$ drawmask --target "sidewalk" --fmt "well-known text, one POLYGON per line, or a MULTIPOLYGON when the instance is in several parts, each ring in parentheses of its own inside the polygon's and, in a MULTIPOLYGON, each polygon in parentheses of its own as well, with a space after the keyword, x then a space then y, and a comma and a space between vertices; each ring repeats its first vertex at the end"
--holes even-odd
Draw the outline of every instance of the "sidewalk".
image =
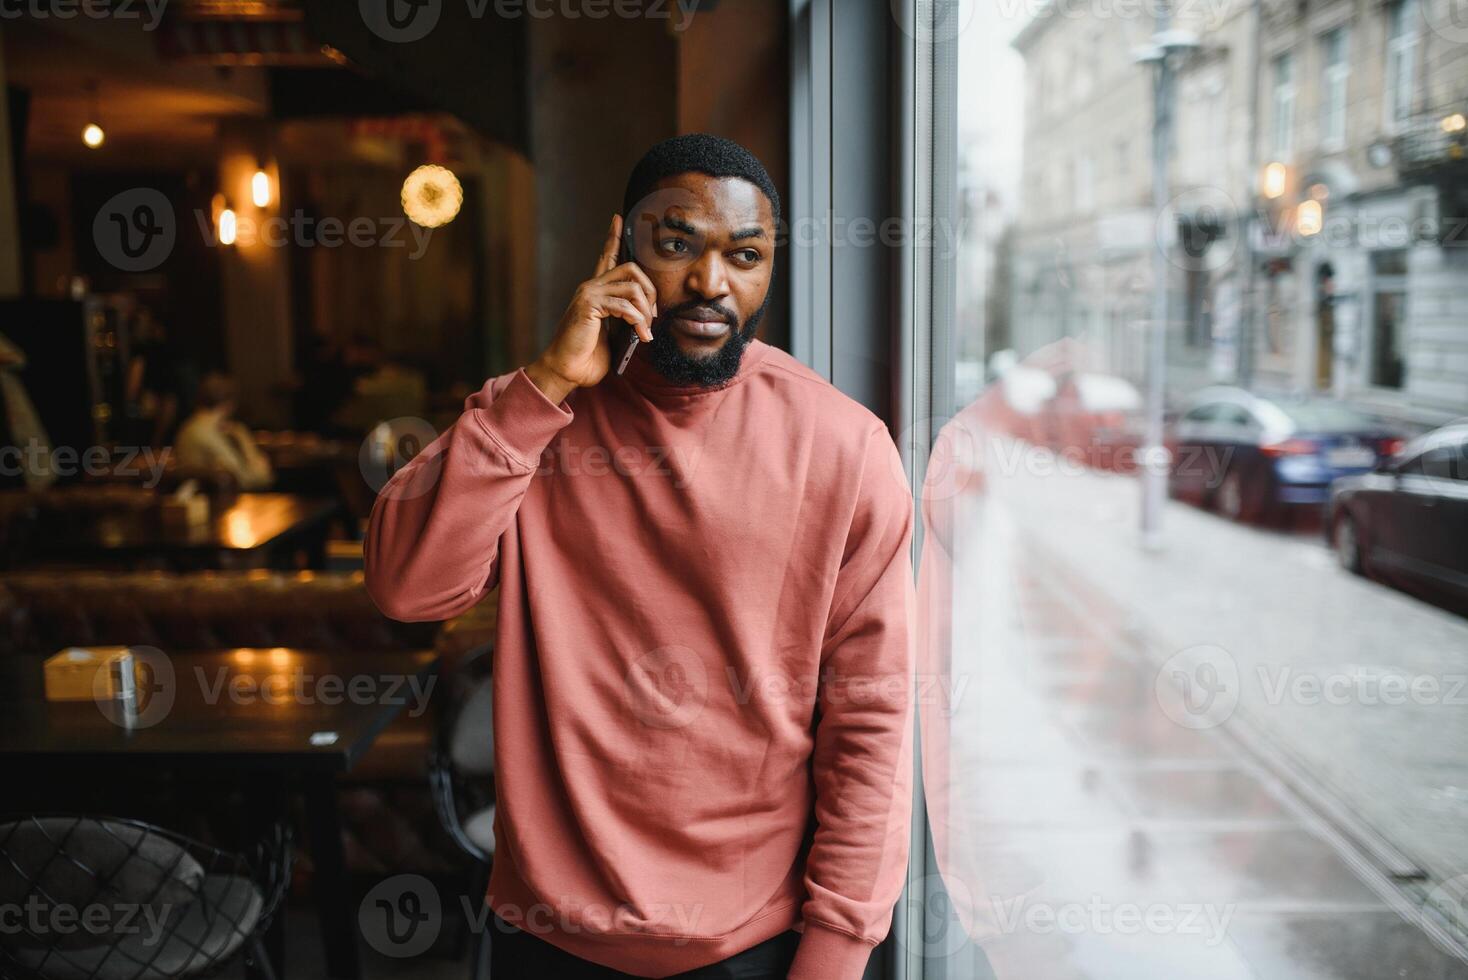
MULTIPOLYGON (((1051 552, 1070 557, 1067 525, 1097 521, 1123 538, 1129 513, 1107 487, 1041 488, 989 468, 988 493, 971 495, 956 517, 953 620, 954 713, 948 722, 951 781, 942 820, 952 836, 943 881, 999 980, 1274 980, 1377 980, 1389 976, 1448 980, 1468 976, 1468 966, 1422 930, 1416 910, 1381 873, 1360 864, 1326 823, 1231 738, 1226 724, 1197 724, 1158 694, 1158 670, 1139 637, 1149 623, 1120 602, 1100 603, 1102 595, 1136 601, 1120 556, 1104 556, 1104 533, 1071 564, 1106 586, 1101 592, 1072 586, 1079 572, 1060 569, 1051 552)), ((968 954, 960 938, 951 938, 950 975, 963 978, 968 954)), ((1178 592, 1197 578, 1190 576, 1154 585, 1158 598, 1178 592)))
POLYGON ((1164 515, 1167 549, 1149 555, 1137 544, 1138 484, 1134 479, 1090 472, 1041 475, 998 445, 985 468, 1003 465, 1003 476, 988 481, 992 495, 1012 513, 1025 541, 1044 555, 1071 584, 1123 618, 1123 629, 1140 640, 1153 667, 1184 686, 1171 700, 1160 684, 1164 707, 1182 731, 1231 726, 1236 715, 1265 734, 1272 746, 1305 769, 1416 866, 1391 870, 1409 876, 1424 872, 1430 883, 1449 883, 1468 873, 1468 621, 1340 569, 1319 540, 1236 525, 1181 503, 1169 502, 1164 515))

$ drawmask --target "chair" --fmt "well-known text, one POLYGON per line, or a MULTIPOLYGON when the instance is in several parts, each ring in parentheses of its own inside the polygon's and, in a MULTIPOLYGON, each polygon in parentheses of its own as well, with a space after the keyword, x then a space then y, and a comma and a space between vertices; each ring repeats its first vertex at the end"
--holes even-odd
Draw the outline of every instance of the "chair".
POLYGON ((290 829, 276 823, 246 858, 139 821, 107 817, 67 815, 20 815, 0 818, 0 906, 22 910, 19 922, 0 932, 0 975, 19 980, 179 980, 212 975, 242 956, 258 976, 275 978, 262 938, 282 899, 290 874, 290 829))
MULTIPOLYGON (((483 901, 495 850, 494 824, 495 814, 492 678, 489 672, 491 645, 486 643, 461 658, 449 680, 449 692, 441 707, 429 761, 429 784, 441 823, 455 844, 475 863, 470 892, 483 901)), ((475 934, 471 959, 473 977, 478 980, 488 977, 489 929, 487 924, 475 934)))

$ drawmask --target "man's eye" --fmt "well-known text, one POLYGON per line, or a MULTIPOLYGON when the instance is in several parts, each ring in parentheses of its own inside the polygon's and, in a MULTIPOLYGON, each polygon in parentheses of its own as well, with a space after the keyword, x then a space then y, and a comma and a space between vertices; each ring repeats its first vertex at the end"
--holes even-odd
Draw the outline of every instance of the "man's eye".
POLYGON ((659 241, 659 249, 665 252, 676 254, 684 254, 687 250, 687 243, 681 239, 673 238, 659 241))
POLYGON ((754 249, 742 249, 735 252, 734 254, 738 261, 749 264, 757 263, 760 259, 760 253, 754 249))

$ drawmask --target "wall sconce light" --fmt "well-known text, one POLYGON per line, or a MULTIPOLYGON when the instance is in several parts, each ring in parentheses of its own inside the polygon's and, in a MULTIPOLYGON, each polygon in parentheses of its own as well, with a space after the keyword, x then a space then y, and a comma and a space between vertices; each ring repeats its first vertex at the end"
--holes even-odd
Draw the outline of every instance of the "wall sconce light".
POLYGON ((251 179, 251 196, 253 204, 258 208, 266 208, 271 202, 272 197, 271 188, 271 182, 268 174, 262 169, 258 169, 251 179))
POLYGON ((218 223, 218 241, 225 246, 230 246, 235 243, 237 231, 237 219, 234 211, 226 206, 220 213, 218 223))
POLYGON ((100 123, 100 115, 97 82, 91 81, 87 85, 90 98, 90 110, 89 120, 82 131, 82 141, 88 148, 95 149, 100 148, 105 140, 105 132, 100 123))

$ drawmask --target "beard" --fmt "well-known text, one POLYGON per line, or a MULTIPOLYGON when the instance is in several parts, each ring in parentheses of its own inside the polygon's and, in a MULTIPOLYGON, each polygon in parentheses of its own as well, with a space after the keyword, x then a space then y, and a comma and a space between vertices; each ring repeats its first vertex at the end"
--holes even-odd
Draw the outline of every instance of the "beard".
MULTIPOLYGON (((729 313, 727 322, 735 327, 722 347, 710 355, 698 357, 688 355, 679 346, 671 328, 655 331, 647 353, 649 361, 660 374, 673 384, 712 387, 724 384, 736 375, 743 356, 769 304, 773 290, 769 290, 759 308, 739 327, 733 314, 729 313)), ((716 304, 693 301, 667 311, 663 316, 676 317, 680 312, 697 307, 723 309, 716 304)))

